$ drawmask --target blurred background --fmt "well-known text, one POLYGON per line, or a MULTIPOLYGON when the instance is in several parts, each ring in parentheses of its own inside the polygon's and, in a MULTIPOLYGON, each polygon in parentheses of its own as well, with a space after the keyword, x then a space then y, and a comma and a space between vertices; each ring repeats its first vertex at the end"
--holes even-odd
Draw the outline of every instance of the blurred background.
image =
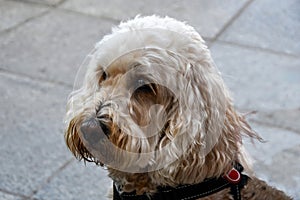
POLYGON ((233 95, 237 109, 243 112, 258 111, 248 117, 252 126, 267 142, 263 144, 257 142, 253 147, 247 139, 246 145, 255 162, 254 169, 260 178, 292 195, 296 199, 300 199, 300 45, 300 0, 189 0, 109 0, 0 0, 0 173, 0 200, 79 200, 83 199, 102 200, 111 184, 104 170, 91 164, 76 161, 66 147, 63 135, 63 120, 67 96, 71 92, 76 73, 85 57, 100 39, 122 20, 126 20, 139 14, 145 15, 154 14, 173 17, 187 22, 194 27, 206 40, 215 61, 233 95))

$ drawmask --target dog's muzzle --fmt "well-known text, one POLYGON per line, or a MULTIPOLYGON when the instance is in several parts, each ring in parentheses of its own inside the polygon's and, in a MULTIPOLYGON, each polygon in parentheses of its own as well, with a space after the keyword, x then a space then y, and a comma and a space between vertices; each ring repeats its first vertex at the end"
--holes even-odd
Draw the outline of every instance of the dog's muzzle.
POLYGON ((92 147, 99 143, 100 141, 109 136, 109 132, 106 126, 100 121, 96 118, 90 118, 86 120, 81 124, 81 129, 82 135, 88 144, 92 146, 92 147))

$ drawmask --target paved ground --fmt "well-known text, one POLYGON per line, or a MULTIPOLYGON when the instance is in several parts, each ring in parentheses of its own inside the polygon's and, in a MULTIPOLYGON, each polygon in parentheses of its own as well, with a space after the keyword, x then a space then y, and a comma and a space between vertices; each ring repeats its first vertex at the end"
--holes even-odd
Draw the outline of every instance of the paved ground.
POLYGON ((251 124, 263 137, 268 143, 252 145, 247 142, 248 149, 256 161, 255 170, 259 176, 300 200, 300 43, 300 2, 296 0, 227 0, 223 1, 213 0, 192 0, 188 1, 172 0, 161 1, 157 0, 36 0, 0 0, 0 121, 0 200, 23 200, 27 199, 46 200, 76 200, 87 199, 94 200, 103 199, 110 182, 105 176, 106 172, 87 163, 87 166, 74 160, 64 144, 63 135, 63 119, 67 96, 71 91, 76 72, 81 62, 97 41, 121 20, 134 16, 139 13, 168 15, 188 22, 200 32, 208 42, 215 60, 234 96, 237 108, 243 111, 257 110, 257 114, 250 117, 251 124))

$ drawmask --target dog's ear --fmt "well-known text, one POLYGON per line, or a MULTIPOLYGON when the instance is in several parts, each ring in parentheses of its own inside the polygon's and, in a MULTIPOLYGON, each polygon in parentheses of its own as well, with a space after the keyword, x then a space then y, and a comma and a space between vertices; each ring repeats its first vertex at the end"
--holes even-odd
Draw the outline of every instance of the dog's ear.
MULTIPOLYGON (((210 60, 201 61, 201 64, 190 67, 189 79, 193 81, 194 88, 192 92, 198 91, 199 95, 195 95, 198 99, 203 106, 193 110, 198 110, 204 117, 198 119, 203 121, 205 140, 208 145, 206 146, 212 146, 212 153, 209 155, 218 155, 218 157, 223 158, 223 162, 220 158, 218 161, 222 165, 227 162, 231 162, 230 159, 235 159, 241 151, 242 141, 242 136, 244 135, 254 139, 262 140, 246 121, 245 117, 236 111, 233 105, 230 94, 224 83, 218 70, 210 60), (230 150, 224 150, 224 148, 229 148, 230 150)), ((211 166, 215 165, 215 161, 211 165, 211 166)), ((193 95, 192 93, 189 97, 193 95)))
POLYGON ((224 131, 230 132, 231 136, 232 134, 236 141, 237 142, 242 142, 242 135, 248 136, 248 137, 252 139, 256 139, 260 141, 264 141, 263 140, 251 127, 246 120, 245 115, 243 115, 239 113, 236 111, 235 110, 231 104, 228 104, 226 112, 225 127, 224 131))
MULTIPOLYGON (((252 160, 243 146, 242 135, 249 137, 252 142, 254 139, 259 141, 262 142, 264 141, 251 127, 246 120, 245 115, 243 115, 237 112, 231 104, 227 106, 226 115, 226 117, 224 123, 224 127, 222 135, 220 142, 224 144, 220 145, 221 146, 230 146, 230 150, 235 154, 232 155, 234 159, 240 162, 248 173, 252 174, 252 160)), ((230 151, 226 151, 226 153, 229 153, 230 151)))
POLYGON ((223 128, 223 133, 230 134, 235 137, 235 142, 241 142, 241 136, 244 135, 248 136, 254 139, 263 140, 253 130, 247 122, 244 116, 237 112, 233 106, 232 99, 228 90, 224 83, 220 73, 211 61, 209 59, 201 62, 203 63, 198 66, 196 65, 191 67, 190 79, 194 81, 195 89, 192 91, 197 91, 196 88, 201 95, 201 99, 207 114, 207 120, 205 121, 205 125, 216 122, 221 123, 219 127, 223 128))

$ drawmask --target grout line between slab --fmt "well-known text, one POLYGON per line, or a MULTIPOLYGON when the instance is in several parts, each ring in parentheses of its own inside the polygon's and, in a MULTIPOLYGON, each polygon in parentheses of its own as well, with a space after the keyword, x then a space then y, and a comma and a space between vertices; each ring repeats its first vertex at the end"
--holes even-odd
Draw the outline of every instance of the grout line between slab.
POLYGON ((83 16, 91 17, 105 20, 110 21, 114 23, 118 23, 122 20, 118 20, 107 16, 101 16, 93 15, 82 12, 81 12, 74 10, 69 9, 60 7, 61 5, 67 1, 68 0, 62 0, 58 3, 54 5, 45 3, 41 3, 32 1, 12 0, 4 0, 7 1, 12 1, 26 3, 32 5, 37 5, 50 8, 48 9, 51 10, 58 10, 67 12, 77 14, 83 16))
POLYGON ((0 69, 0 75, 11 76, 15 76, 23 79, 27 79, 31 81, 35 81, 48 84, 52 84, 65 87, 65 88, 72 89, 73 87, 73 85, 63 82, 59 81, 49 80, 37 77, 34 77, 26 74, 13 71, 8 70, 1 68, 0 69))
POLYGON ((254 123, 258 125, 267 126, 267 127, 276 128, 292 132, 298 134, 300 134, 300 131, 295 129, 293 129, 289 127, 285 127, 271 123, 265 122, 260 120, 250 119, 249 118, 249 122, 254 123))
POLYGON ((214 37, 212 40, 212 44, 213 43, 219 38, 222 33, 226 31, 231 24, 248 8, 254 0, 250 0, 248 1, 234 14, 232 18, 230 18, 227 22, 221 29, 214 37))
POLYGON ((44 187, 49 183, 51 182, 54 177, 55 177, 68 166, 75 160, 72 158, 67 161, 61 166, 56 170, 47 178, 46 179, 41 185, 34 190, 32 192, 29 197, 29 198, 33 198, 33 197, 38 191, 44 187))
POLYGON ((20 22, 13 26, 9 28, 5 29, 1 31, 0 30, 0 35, 8 33, 14 30, 30 21, 34 20, 47 14, 52 11, 52 9, 48 7, 48 9, 40 13, 25 20, 20 22))
POLYGON ((11 1, 24 3, 26 4, 40 6, 46 8, 46 10, 36 15, 26 19, 11 27, 0 31, 0 35, 3 34, 8 33, 14 30, 30 21, 34 20, 45 15, 49 13, 57 8, 67 0, 60 0, 60 2, 54 5, 42 3, 34 2, 30 1, 14 0, 3 0, 6 1, 11 1))
POLYGON ((9 191, 5 189, 1 189, 0 187, 0 192, 10 195, 21 197, 26 199, 31 198, 25 195, 10 191, 9 191))
POLYGON ((29 1, 17 0, 4 0, 7 1, 12 1, 24 3, 31 5, 36 5, 48 7, 55 8, 65 2, 67 0, 60 0, 58 3, 54 4, 43 3, 41 2, 33 1, 27 0, 29 1))
POLYGON ((60 2, 56 4, 56 8, 57 8, 65 2, 68 0, 60 0, 60 2))
POLYGON ((263 48, 261 47, 248 45, 239 43, 226 41, 217 39, 217 40, 214 41, 214 44, 216 44, 216 42, 223 44, 231 45, 233 46, 245 48, 252 50, 256 50, 277 55, 284 56, 286 56, 294 58, 299 58, 299 55, 287 53, 279 51, 271 50, 273 49, 263 48))

